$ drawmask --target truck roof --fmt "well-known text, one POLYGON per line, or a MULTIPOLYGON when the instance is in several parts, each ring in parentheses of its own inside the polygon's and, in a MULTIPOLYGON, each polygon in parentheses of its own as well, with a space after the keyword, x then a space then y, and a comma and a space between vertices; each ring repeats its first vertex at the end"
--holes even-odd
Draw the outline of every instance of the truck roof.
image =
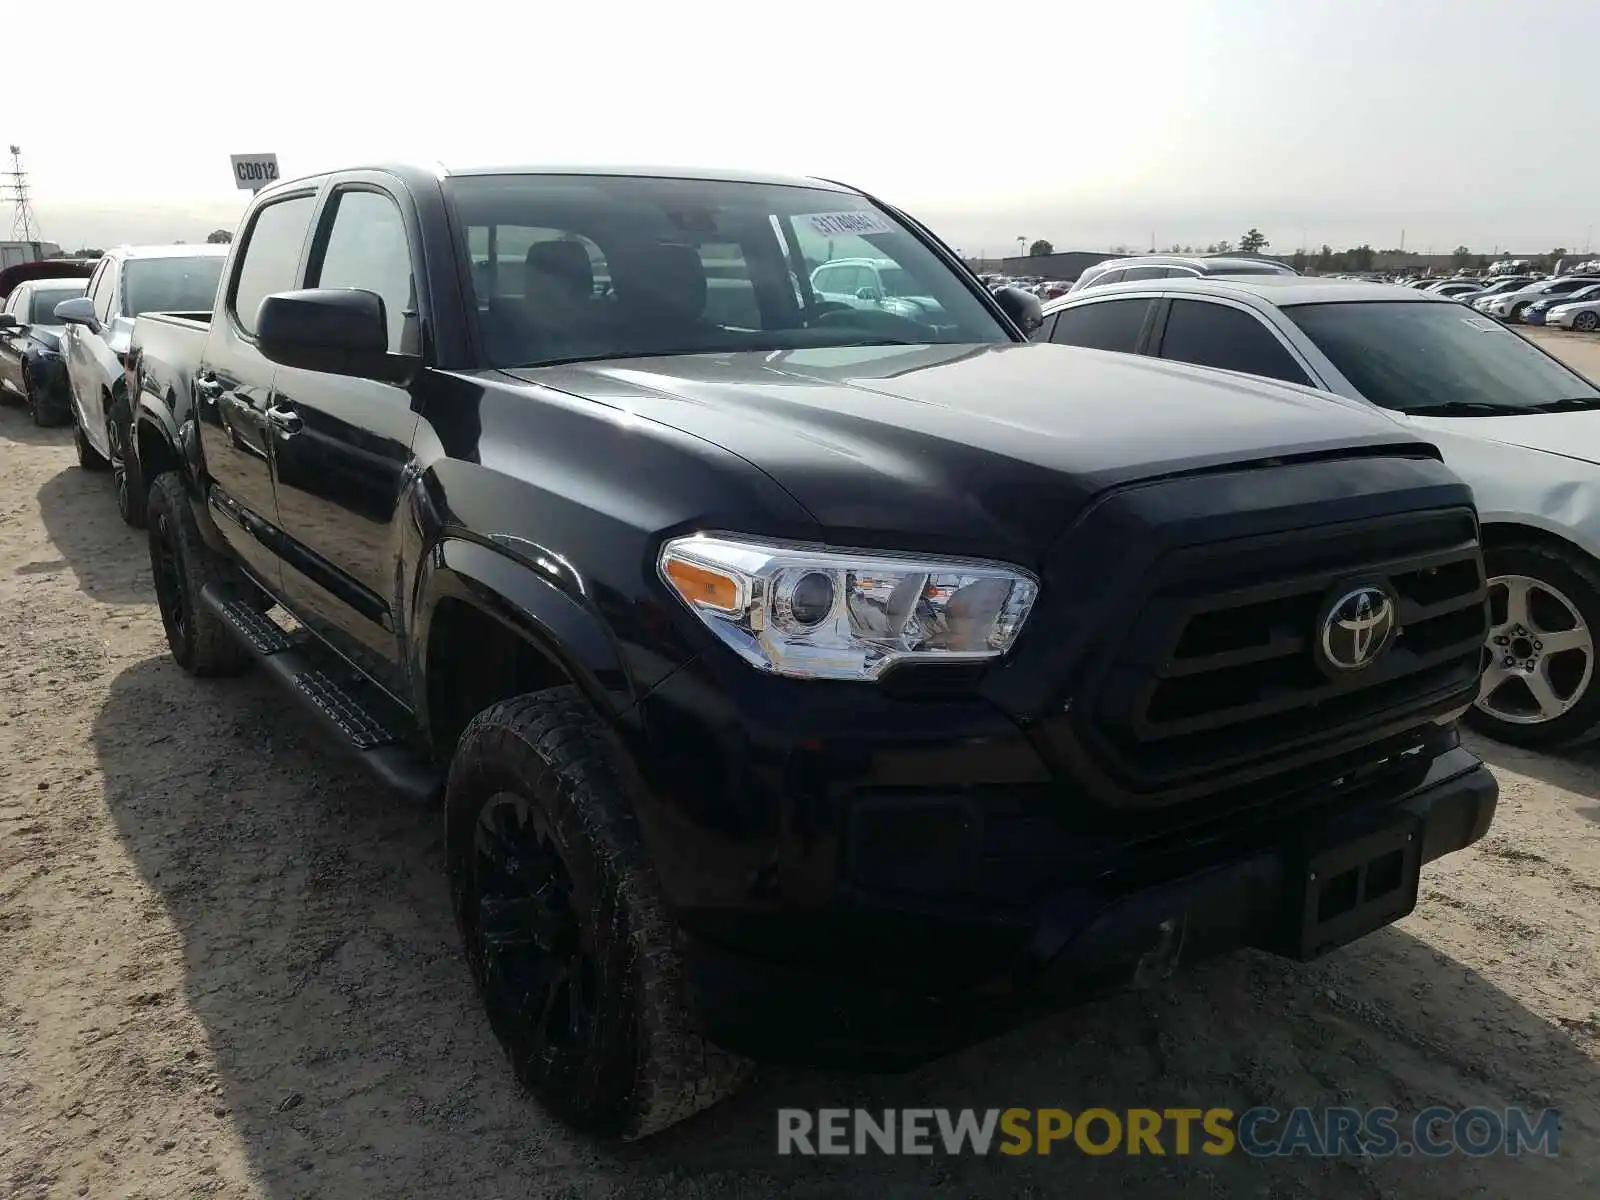
POLYGON ((522 164, 455 166, 443 163, 381 162, 355 165, 279 181, 262 193, 337 174, 358 171, 382 171, 402 178, 424 176, 443 178, 456 176, 507 175, 595 175, 715 181, 804 187, 850 193, 856 190, 844 184, 819 178, 752 171, 748 169, 653 165, 547 164, 522 164))

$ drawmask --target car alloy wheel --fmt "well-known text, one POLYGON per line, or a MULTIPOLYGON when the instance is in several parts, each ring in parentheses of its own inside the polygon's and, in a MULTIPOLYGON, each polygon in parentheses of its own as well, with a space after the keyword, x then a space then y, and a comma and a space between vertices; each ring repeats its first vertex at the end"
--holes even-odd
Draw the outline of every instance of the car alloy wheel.
POLYGON ((1476 707, 1498 721, 1521 726, 1543 725, 1561 718, 1583 699, 1593 679, 1595 654, 1594 636, 1574 602, 1551 582, 1523 575, 1507 575, 1490 578, 1489 587, 1494 621, 1486 644, 1492 656, 1482 680, 1476 707))
POLYGON ((1578 331, 1585 332, 1591 332, 1600 326, 1600 314, 1590 311, 1585 311, 1575 315, 1573 321, 1573 328, 1578 331))

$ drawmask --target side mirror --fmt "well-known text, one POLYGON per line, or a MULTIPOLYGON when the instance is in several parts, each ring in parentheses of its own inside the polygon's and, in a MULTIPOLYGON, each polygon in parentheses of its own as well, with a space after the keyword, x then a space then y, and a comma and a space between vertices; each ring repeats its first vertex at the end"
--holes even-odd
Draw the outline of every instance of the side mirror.
POLYGON ((1004 311, 1021 329, 1024 334, 1030 334, 1043 323, 1042 305, 1038 297, 1027 291, 1013 286, 1007 286, 994 290, 994 297, 1004 311))
POLYGON ((856 294, 857 299, 865 301, 877 301, 883 299, 879 289, 869 286, 859 288, 856 294))
POLYGON ((53 313, 57 321, 64 325, 83 325, 96 333, 100 328, 100 324, 95 315, 93 302, 87 295, 63 301, 55 306, 53 313))
POLYGON ((0 330, 11 330, 19 327, 19 323, 14 315, 7 313, 0 313, 0 330))
POLYGON ((261 353, 269 360, 285 366, 325 373, 397 383, 407 382, 419 361, 414 357, 388 353, 388 330, 384 302, 375 292, 357 289, 306 289, 269 295, 262 301, 257 314, 256 340, 261 353))

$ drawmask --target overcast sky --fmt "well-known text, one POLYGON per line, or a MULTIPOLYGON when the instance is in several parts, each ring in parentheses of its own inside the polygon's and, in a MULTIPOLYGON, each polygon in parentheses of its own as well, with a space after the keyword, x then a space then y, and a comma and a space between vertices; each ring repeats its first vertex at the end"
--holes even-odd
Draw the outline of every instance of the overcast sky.
POLYGON ((1596 143, 1600 4, 1575 0, 1071 0, 1016 5, 870 1, 798 6, 703 0, 522 5, 493 0, 377 5, 338 0, 250 3, 78 0, 38 28, 80 47, 70 71, 56 52, 8 55, 0 128, 23 149, 42 235, 66 246, 200 239, 218 225, 232 227, 245 204, 227 167, 230 152, 276 151, 288 176, 390 157, 451 163, 620 162, 746 166, 845 179, 910 209, 968 254, 1014 252, 1019 234, 1069 249, 1234 239, 1254 224, 1282 251, 1324 242, 1428 249, 1582 250, 1600 216, 1600 144, 1596 143))

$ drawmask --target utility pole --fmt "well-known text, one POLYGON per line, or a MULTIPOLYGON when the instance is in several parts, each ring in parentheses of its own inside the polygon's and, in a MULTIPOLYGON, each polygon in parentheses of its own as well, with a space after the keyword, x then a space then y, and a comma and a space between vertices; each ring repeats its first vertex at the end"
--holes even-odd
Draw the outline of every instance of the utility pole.
POLYGON ((23 166, 20 147, 10 144, 11 170, 5 174, 10 183, 5 186, 14 208, 13 234, 19 240, 26 242, 36 242, 38 233, 29 195, 27 175, 23 166))
POLYGON ((1401 229, 1400 236, 1399 249, 1402 254, 1405 250, 1406 233, 1405 229, 1401 229))

